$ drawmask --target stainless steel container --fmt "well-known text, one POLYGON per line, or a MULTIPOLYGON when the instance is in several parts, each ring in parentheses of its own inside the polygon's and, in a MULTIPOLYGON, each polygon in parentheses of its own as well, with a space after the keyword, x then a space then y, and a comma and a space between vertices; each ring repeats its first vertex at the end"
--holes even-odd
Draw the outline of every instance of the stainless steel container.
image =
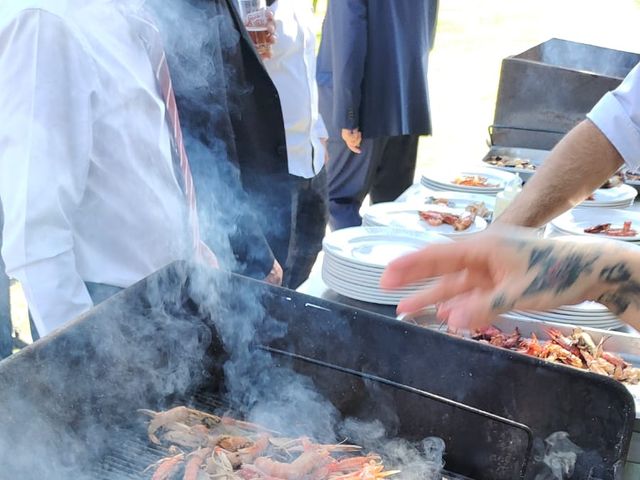
POLYGON ((522 147, 549 150, 574 126, 579 123, 605 93, 616 88, 631 69, 640 62, 640 54, 615 50, 554 38, 517 55, 508 57, 503 60, 494 120, 494 125, 490 128, 491 144, 507 147, 522 147))

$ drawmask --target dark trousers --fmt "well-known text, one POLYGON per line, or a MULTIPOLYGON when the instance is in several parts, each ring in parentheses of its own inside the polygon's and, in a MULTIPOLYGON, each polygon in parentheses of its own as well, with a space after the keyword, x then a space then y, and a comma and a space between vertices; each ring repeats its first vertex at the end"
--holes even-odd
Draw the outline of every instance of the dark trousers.
POLYGON ((292 232, 287 260, 284 269, 284 286, 291 289, 296 289, 307 279, 321 249, 328 217, 327 198, 327 175, 326 168, 323 168, 319 174, 310 179, 292 176, 292 232))
POLYGON ((362 154, 356 154, 350 151, 342 139, 329 138, 328 193, 329 199, 330 225, 333 230, 361 225, 362 221, 359 211, 365 198, 369 193, 372 203, 393 201, 412 185, 415 173, 419 135, 406 135, 363 140, 361 146, 362 154))

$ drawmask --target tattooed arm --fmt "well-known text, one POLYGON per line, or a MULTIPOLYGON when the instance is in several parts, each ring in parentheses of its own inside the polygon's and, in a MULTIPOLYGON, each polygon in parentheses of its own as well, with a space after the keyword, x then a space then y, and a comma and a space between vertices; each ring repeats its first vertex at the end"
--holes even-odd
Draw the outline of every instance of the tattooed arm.
POLYGON ((382 278, 381 285, 385 288, 397 288, 427 277, 443 276, 436 285, 402 302, 398 307, 399 313, 412 312, 429 305, 439 304, 438 315, 453 327, 474 327, 490 323, 498 314, 513 310, 544 310, 593 299, 604 304, 624 321, 640 331, 640 249, 611 241, 580 243, 558 240, 542 240, 519 237, 511 231, 496 231, 473 240, 444 245, 434 245, 422 251, 397 260, 390 265, 382 278))
POLYGON ((525 186, 522 192, 496 221, 493 225, 517 225, 529 227, 539 227, 582 201, 609 178, 623 163, 623 159, 613 145, 590 120, 585 120, 565 136, 552 151, 542 166, 525 186))

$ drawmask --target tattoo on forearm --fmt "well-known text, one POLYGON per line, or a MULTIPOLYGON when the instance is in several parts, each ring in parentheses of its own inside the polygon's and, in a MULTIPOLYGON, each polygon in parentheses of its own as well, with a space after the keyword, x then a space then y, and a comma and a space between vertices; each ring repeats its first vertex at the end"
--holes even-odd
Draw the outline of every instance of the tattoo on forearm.
POLYGON ((523 296, 530 296, 545 292, 560 293, 567 290, 573 286, 581 275, 593 273, 593 265, 598 259, 600 255, 596 254, 590 255, 586 255, 573 252, 567 255, 563 252, 557 252, 555 247, 546 247, 544 248, 534 248, 530 255, 529 266, 529 271, 538 266, 540 271, 528 287, 523 291, 523 296))
POLYGON ((528 268, 528 272, 534 267, 547 260, 550 258, 553 252, 553 247, 547 247, 545 248, 534 248, 531 253, 528 268))
POLYGON ((618 263, 611 266, 607 266, 601 270, 599 277, 602 282, 611 285, 612 289, 607 291, 598 298, 598 301, 608 306, 615 314, 620 315, 626 312, 632 304, 640 309, 640 283, 632 279, 632 271, 623 263, 618 263))
POLYGON ((491 309, 494 311, 499 311, 508 310, 514 307, 515 301, 507 299, 506 295, 503 293, 498 293, 494 298, 491 305, 491 309))

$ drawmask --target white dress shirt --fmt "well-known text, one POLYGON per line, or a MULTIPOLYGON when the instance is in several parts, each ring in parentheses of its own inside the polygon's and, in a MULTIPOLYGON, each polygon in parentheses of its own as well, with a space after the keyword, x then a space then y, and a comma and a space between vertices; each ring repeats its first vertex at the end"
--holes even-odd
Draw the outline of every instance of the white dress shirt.
POLYGON ((265 60, 265 66, 279 93, 285 125, 289 173, 304 178, 311 178, 321 171, 324 161, 324 148, 319 139, 329 137, 318 110, 318 95, 316 77, 315 33, 313 27, 314 18, 310 0, 278 0, 270 7, 275 16, 277 40, 272 49, 272 58, 265 60))
POLYGON ((617 89, 604 95, 588 115, 589 119, 596 125, 615 147, 623 158, 629 170, 640 171, 640 63, 631 71, 617 89))
POLYGON ((164 101, 159 96, 153 71, 135 23, 115 0, 3 0, 0 4, 0 194, 5 214, 3 254, 8 275, 21 281, 39 333, 44 335, 93 306, 84 282, 127 287, 170 262, 184 256, 189 235, 184 223, 186 202, 174 175, 164 101))

